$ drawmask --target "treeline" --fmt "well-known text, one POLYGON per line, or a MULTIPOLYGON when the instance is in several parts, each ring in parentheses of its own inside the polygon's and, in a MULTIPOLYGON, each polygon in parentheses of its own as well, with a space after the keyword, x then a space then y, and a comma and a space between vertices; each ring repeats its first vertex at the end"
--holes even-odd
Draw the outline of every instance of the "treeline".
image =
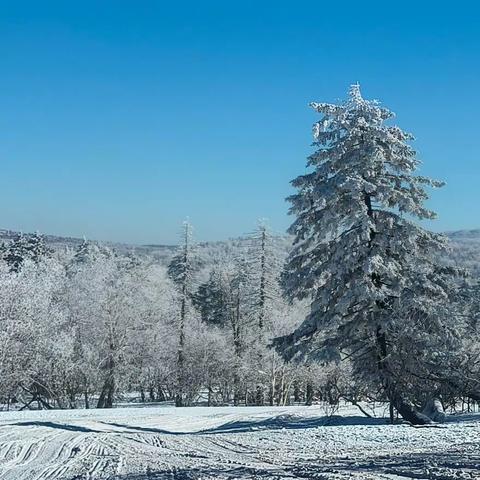
MULTIPOLYGON (((278 244, 265 225, 260 225, 247 241, 240 243, 231 242, 207 252, 194 246, 190 224, 185 224, 178 252, 166 268, 151 259, 130 254, 121 255, 99 244, 86 241, 74 250, 51 250, 40 235, 21 235, 1 248, 0 275, 0 401, 4 408, 107 408, 126 401, 173 402, 177 405, 283 405, 323 401, 335 408, 341 399, 355 403, 361 400, 386 401, 385 395, 375 383, 355 375, 348 358, 304 362, 286 361, 271 345, 273 339, 289 333, 299 326, 309 311, 309 302, 287 302, 280 285, 286 254, 283 243, 278 244)), ((396 374, 418 389, 417 396, 424 401, 431 395, 420 370, 414 373, 415 357, 401 359, 407 369, 396 374)), ((450 386, 442 391, 445 405, 455 408, 459 401, 474 403, 464 391, 450 386)), ((475 350, 467 348, 476 339, 465 339, 464 365, 474 361, 475 350)), ((465 386, 467 374, 459 364, 459 377, 465 386)))
POLYGON ((283 245, 278 245, 266 226, 262 225, 242 244, 230 243, 206 253, 196 247, 191 236, 191 226, 185 223, 180 247, 167 268, 148 258, 132 254, 121 255, 104 246, 86 241, 74 250, 52 251, 40 235, 21 235, 1 248, 0 275, 0 400, 5 408, 77 408, 112 407, 115 403, 132 399, 147 402, 175 401, 176 405, 208 404, 285 405, 295 401, 310 403, 321 395, 333 402, 338 396, 338 387, 345 379, 346 372, 337 366, 322 368, 312 365, 299 366, 285 362, 277 352, 268 347, 273 338, 290 332, 304 318, 306 305, 300 302, 290 304, 282 298, 279 280, 285 257, 283 245))

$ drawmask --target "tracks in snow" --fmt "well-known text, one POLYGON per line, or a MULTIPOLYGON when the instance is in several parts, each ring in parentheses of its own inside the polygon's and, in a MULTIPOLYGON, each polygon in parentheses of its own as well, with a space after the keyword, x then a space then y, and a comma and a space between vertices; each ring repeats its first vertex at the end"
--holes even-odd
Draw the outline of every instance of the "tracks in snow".
MULTIPOLYGON (((415 478, 438 480, 480 478, 480 419, 464 429, 461 424, 448 426, 444 429, 412 429, 406 426, 390 426, 383 423, 359 425, 357 420, 350 425, 303 427, 292 417, 292 423, 275 421, 282 412, 275 408, 257 415, 244 413, 242 418, 234 408, 222 414, 205 415, 205 411, 192 409, 180 416, 174 409, 169 415, 147 409, 129 409, 129 411, 63 412, 49 412, 46 418, 11 420, 0 415, 0 480, 78 480, 111 479, 120 480, 183 479, 234 479, 243 478, 273 480, 298 478, 309 479, 400 479, 415 478), (221 433, 214 433, 217 427, 221 433)), ((32 417, 40 416, 40 412, 31 412, 32 417)), ((311 411, 304 410, 305 415, 312 415, 311 411)))

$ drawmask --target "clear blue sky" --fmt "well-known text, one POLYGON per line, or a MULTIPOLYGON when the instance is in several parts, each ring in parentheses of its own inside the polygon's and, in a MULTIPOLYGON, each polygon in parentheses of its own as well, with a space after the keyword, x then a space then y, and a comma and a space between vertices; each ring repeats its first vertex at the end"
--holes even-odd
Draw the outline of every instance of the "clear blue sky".
POLYGON ((479 8, 472 2, 412 2, 206 1, 18 1, 0 1, 0 227, 139 243, 174 243, 183 217, 190 216, 199 240, 221 239, 251 231, 258 217, 268 217, 273 228, 281 233, 290 222, 284 197, 290 193, 289 180, 304 171, 305 157, 310 151, 311 125, 317 117, 307 106, 309 101, 334 101, 344 97, 348 84, 360 81, 365 98, 377 98, 397 113, 397 123, 417 136, 415 145, 424 163, 422 173, 447 181, 446 188, 432 193, 431 205, 440 213, 435 230, 479 228, 480 184, 479 150, 480 62, 479 8))

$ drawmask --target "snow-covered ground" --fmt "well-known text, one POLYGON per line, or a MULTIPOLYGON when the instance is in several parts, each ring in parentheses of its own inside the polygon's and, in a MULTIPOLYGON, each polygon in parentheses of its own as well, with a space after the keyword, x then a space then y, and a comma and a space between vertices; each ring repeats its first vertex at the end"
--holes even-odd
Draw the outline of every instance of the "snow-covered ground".
POLYGON ((437 428, 416 428, 406 425, 387 425, 384 419, 367 419, 355 408, 343 408, 340 416, 326 417, 321 407, 188 408, 178 409, 172 407, 126 408, 99 411, 92 410, 20 412, 0 412, 0 478, 13 480, 34 479, 123 479, 127 480, 168 479, 235 479, 239 478, 262 479, 403 479, 407 478, 430 479, 480 478, 480 414, 450 417, 449 422, 437 428))

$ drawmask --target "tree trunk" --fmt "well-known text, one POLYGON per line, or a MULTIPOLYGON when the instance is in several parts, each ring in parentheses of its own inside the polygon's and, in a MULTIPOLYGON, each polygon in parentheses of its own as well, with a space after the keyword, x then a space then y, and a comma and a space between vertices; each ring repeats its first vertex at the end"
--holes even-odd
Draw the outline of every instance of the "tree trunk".
POLYGON ((394 424, 395 420, 394 411, 394 406, 392 402, 390 402, 389 405, 389 414, 390 424, 394 424))
MULTIPOLYGON (((107 365, 107 375, 104 382, 100 396, 97 403, 97 408, 112 408, 115 388, 115 362, 113 357, 113 353, 111 353, 107 365)), ((111 345, 111 352, 113 349, 111 345)))
POLYGON ((255 405, 258 406, 262 406, 264 403, 264 397, 263 386, 259 384, 259 385, 256 386, 255 395, 255 405))
POLYGON ((235 371, 234 376, 234 397, 233 395, 234 406, 238 406, 239 405, 240 395, 240 386, 239 377, 237 373, 235 371))
POLYGON ((185 381, 184 362, 184 354, 185 332, 186 301, 186 284, 183 287, 182 293, 181 314, 180 321, 179 344, 177 354, 177 390, 175 398, 175 406, 180 407, 184 406, 184 385, 185 381))
POLYGON ((295 380, 293 386, 293 399, 294 403, 298 403, 301 401, 300 398, 300 389, 298 380, 295 380))
POLYGON ((387 346, 386 334, 381 329, 381 327, 377 327, 377 331, 376 333, 378 358, 377 363, 380 374, 383 382, 384 390, 391 405, 396 409, 403 419, 415 425, 423 425, 432 423, 432 420, 425 415, 421 413, 408 401, 398 391, 388 367, 387 346))
POLYGON ((307 382, 306 387, 306 393, 305 404, 306 406, 310 406, 312 405, 314 392, 311 382, 307 382))
POLYGON ((233 314, 233 323, 232 327, 233 333, 234 351, 236 362, 234 374, 234 404, 236 407, 239 403, 240 395, 240 379, 239 375, 240 363, 241 348, 240 333, 240 319, 241 315, 240 306, 240 291, 238 291, 236 300, 235 311, 233 314))
POLYGON ((259 321, 258 326, 261 333, 264 326, 265 317, 266 297, 266 233, 265 229, 262 229, 261 242, 261 270, 259 304, 259 321))
POLYGON ((208 385, 208 391, 207 402, 207 406, 209 406, 210 407, 212 403, 212 390, 211 385, 208 385))
MULTIPOLYGON (((431 423, 430 419, 416 410, 410 402, 403 398, 401 394, 397 389, 391 372, 388 366, 387 345, 386 334, 379 324, 376 331, 377 357, 377 364, 380 377, 383 384, 384 390, 391 404, 400 414, 405 420, 413 424, 424 424, 431 423)), ((372 206, 371 194, 364 193, 364 197, 368 216, 375 221, 375 217, 372 206)), ((382 284, 381 279, 378 273, 374 272, 371 275, 373 285, 378 288, 382 288, 382 284)), ((388 304, 383 300, 376 300, 376 307, 380 310, 387 310, 388 304)), ((369 245, 372 246, 377 233, 372 227, 369 237, 369 245)))
MULTIPOLYGON (((164 390, 160 384, 159 383, 157 390, 157 396, 156 401, 162 402, 166 401, 169 394, 168 395, 168 390, 166 393, 164 390)), ((153 401, 156 399, 152 400, 153 401)))

